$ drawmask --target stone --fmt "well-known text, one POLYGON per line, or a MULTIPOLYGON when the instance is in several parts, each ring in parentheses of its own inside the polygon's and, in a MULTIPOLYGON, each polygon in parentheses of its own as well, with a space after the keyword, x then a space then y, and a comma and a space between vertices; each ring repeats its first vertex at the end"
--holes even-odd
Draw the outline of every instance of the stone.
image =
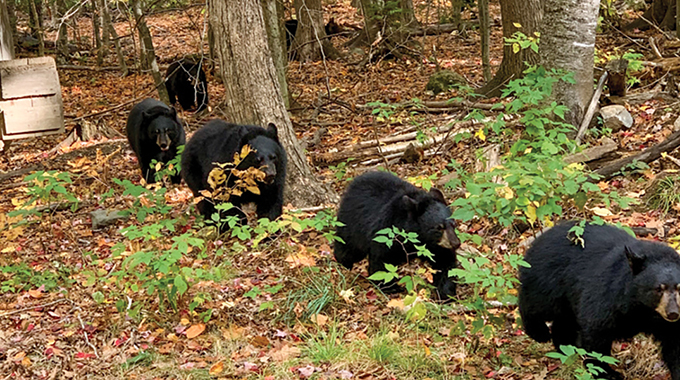
POLYGON ((623 128, 629 129, 633 126, 634 121, 631 115, 624 106, 620 105, 611 105, 600 108, 600 116, 602 117, 604 126, 607 128, 611 129, 612 132, 616 132, 623 128))
POLYGON ((431 75, 428 82, 426 86, 426 91, 432 91, 435 95, 439 93, 448 91, 452 87, 459 85, 467 86, 467 80, 461 75, 453 71, 449 70, 441 70, 431 75))
POLYGON ((95 230, 113 223, 118 220, 123 220, 129 217, 126 213, 116 210, 109 210, 101 209, 99 210, 95 210, 90 213, 92 224, 92 229, 95 230))

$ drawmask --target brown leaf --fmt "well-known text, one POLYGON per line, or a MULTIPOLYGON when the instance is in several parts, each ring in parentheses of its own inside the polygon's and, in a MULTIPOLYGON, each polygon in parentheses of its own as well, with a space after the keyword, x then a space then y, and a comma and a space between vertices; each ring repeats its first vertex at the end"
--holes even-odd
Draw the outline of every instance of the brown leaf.
POLYGON ((271 356, 275 361, 279 362, 283 362, 300 356, 302 351, 297 347, 286 344, 278 350, 271 352, 271 356))
POLYGON ((186 330, 186 334, 187 338, 191 339, 199 335, 204 332, 206 326, 202 323, 198 323, 200 324, 193 325, 186 330))
POLYGON ((264 336, 256 336, 251 340, 251 344, 254 346, 259 348, 268 346, 269 344, 269 339, 264 336))

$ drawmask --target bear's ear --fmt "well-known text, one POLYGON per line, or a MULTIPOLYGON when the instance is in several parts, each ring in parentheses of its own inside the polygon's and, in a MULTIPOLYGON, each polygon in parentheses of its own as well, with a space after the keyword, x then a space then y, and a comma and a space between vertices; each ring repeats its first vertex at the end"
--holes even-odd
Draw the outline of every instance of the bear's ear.
POLYGON ((405 209, 409 212, 413 213, 417 212, 418 206, 418 201, 408 195, 403 195, 402 198, 402 204, 405 209))
POLYGON ((278 136, 278 130, 275 124, 270 122, 267 126, 267 128, 265 128, 270 137, 278 142, 279 141, 278 136))
POLYGON ((441 202, 442 203, 446 204, 446 200, 442 192, 439 190, 435 188, 431 188, 429 192, 436 200, 441 202))
POLYGON ((170 106, 170 118, 175 119, 177 118, 177 113, 176 109, 172 106, 170 106))
POLYGON ((643 254, 636 252, 628 246, 625 246, 624 249, 629 265, 634 275, 636 275, 641 272, 646 258, 643 254))

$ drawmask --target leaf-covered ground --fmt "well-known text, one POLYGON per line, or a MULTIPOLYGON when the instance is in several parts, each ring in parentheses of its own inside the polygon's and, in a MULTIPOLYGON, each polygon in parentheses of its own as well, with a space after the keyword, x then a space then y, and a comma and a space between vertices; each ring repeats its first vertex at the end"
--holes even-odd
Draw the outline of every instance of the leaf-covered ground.
MULTIPOLYGON (((89 122, 107 133, 97 139, 54 150, 64 135, 16 141, 0 157, 0 371, 6 378, 197 379, 207 378, 270 379, 570 379, 574 368, 544 356, 553 347, 534 342, 521 331, 514 305, 489 304, 482 313, 464 302, 473 290, 461 285, 460 301, 440 306, 420 297, 409 310, 402 295, 385 297, 366 280, 366 264, 349 271, 335 264, 323 214, 296 212, 289 205, 280 231, 261 242, 248 237, 216 237, 197 220, 190 193, 184 184, 171 186, 160 198, 169 208, 143 218, 131 217, 93 230, 89 213, 97 209, 136 210, 152 206, 153 198, 125 192, 141 181, 137 164, 124 136, 125 121, 131 105, 107 110, 152 91, 151 75, 136 73, 123 78, 117 71, 59 69, 68 131, 89 122), (156 252, 156 258, 179 249, 185 252, 174 264, 190 284, 174 309, 143 285, 166 279, 162 269, 149 278, 142 275, 151 264, 129 265, 136 252, 156 252), (39 199, 40 216, 11 216, 32 194, 52 182, 23 181, 25 176, 36 171, 69 172, 71 181, 53 180, 81 202, 74 208, 57 206, 64 198, 56 192, 39 199), (175 245, 173 238, 187 235, 200 239, 200 244, 175 245), (127 238, 120 230, 142 231, 153 240, 127 238), (172 220, 174 229, 150 230, 152 225, 172 220), (132 181, 124 186, 115 179, 132 181)), ((446 100, 454 94, 428 95, 424 86, 436 67, 430 58, 464 76, 473 88, 482 85, 479 34, 472 28, 465 32, 415 38, 424 46, 424 57, 399 60, 382 60, 369 66, 357 66, 351 53, 346 60, 309 63, 290 62, 288 69, 293 124, 300 139, 310 142, 321 127, 327 129, 318 142, 307 147, 317 175, 342 191, 349 179, 383 161, 359 165, 351 160, 344 166, 313 158, 343 150, 354 144, 416 130, 428 133, 466 115, 466 109, 426 113, 397 108, 382 117, 361 106, 371 102, 394 103, 414 100, 446 100)), ((203 8, 195 6, 153 14, 148 19, 161 65, 166 66, 180 56, 198 52, 205 22, 203 8)), ((635 119, 633 128, 612 134, 620 153, 633 153, 661 141, 673 131, 678 101, 659 97, 627 106, 635 119)), ((482 236, 483 244, 465 244, 463 260, 482 254, 496 266, 508 252, 522 255, 532 230, 519 234, 484 219, 458 226, 461 232, 482 236)), ((388 168, 403 177, 439 180, 451 159, 471 169, 477 163, 476 152, 485 142, 474 137, 445 145, 434 154, 412 164, 392 162, 388 168)), ((669 378, 650 340, 615 343, 615 351, 628 378, 669 378)), ((642 205, 602 216, 609 221, 658 229, 651 238, 667 241, 676 235, 677 201, 666 215, 642 205)), ((641 200, 646 184, 664 169, 676 170, 673 163, 663 158, 646 169, 598 185, 618 189, 641 200)), ((213 71, 208 74, 211 110, 202 114, 182 113, 190 134, 211 118, 229 119, 218 105, 225 91, 213 71)), ((598 37, 598 56, 639 48, 612 28, 598 37)), ((345 0, 326 6, 326 13, 348 29, 361 26, 361 19, 345 0)), ((91 19, 79 19, 80 50, 69 64, 94 67, 94 56, 88 49, 91 19)), ((502 51, 498 3, 492 3, 492 65, 499 65, 502 51)), ((642 80, 633 90, 643 92, 665 80, 664 74, 648 65, 635 75, 642 80)), ((415 2, 422 22, 433 23, 446 8, 415 2)), ((129 66, 135 65, 135 47, 128 37, 122 39, 129 66)), ((130 23, 122 18, 115 24, 119 35, 130 35, 130 23)), ((104 66, 115 66, 115 54, 111 51, 104 66)), ((660 33, 652 31, 638 36, 660 38, 660 33)), ((347 38, 334 38, 333 43, 340 48, 347 38)), ((474 19, 475 13, 465 10, 464 19, 474 19)), ((575 210, 565 210, 565 217, 577 216, 575 210)))

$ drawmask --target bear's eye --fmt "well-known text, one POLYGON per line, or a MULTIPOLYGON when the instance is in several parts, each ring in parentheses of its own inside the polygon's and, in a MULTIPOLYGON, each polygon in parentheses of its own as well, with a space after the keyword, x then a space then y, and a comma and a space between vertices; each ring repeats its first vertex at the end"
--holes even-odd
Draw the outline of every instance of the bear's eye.
POLYGON ((659 284, 655 289, 655 290, 657 293, 661 293, 666 290, 667 286, 664 284, 659 284))
POLYGON ((276 158, 276 156, 272 154, 270 155, 269 155, 268 159, 272 161, 274 161, 276 158))

